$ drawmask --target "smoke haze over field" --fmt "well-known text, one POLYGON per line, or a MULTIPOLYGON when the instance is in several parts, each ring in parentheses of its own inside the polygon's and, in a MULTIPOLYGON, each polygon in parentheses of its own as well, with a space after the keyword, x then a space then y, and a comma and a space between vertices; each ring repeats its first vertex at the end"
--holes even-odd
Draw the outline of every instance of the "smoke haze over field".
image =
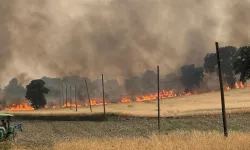
POLYGON ((182 65, 186 63, 202 64, 204 56, 208 52, 214 52, 214 42, 217 41, 224 45, 246 45, 249 40, 249 24, 250 14, 248 13, 250 5, 249 0, 209 0, 191 0, 187 1, 177 0, 175 1, 169 0, 80 0, 8 0, 0 2, 0 36, 1 56, 0 63, 1 71, 0 76, 1 86, 6 85, 11 78, 17 77, 20 82, 25 84, 33 78, 41 78, 42 76, 59 77, 70 75, 77 75, 92 78, 99 78, 102 73, 113 79, 120 79, 124 76, 138 75, 144 72, 148 69, 152 69, 159 65, 161 66, 161 72, 166 73, 176 71, 182 65))

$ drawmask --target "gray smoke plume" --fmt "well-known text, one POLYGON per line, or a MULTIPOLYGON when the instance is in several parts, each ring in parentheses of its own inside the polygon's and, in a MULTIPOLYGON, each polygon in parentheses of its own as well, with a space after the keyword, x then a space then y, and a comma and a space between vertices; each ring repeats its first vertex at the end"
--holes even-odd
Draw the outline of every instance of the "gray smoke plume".
POLYGON ((8 85, 4 87, 3 91, 2 92, 2 99, 0 99, 0 103, 4 106, 11 106, 13 104, 18 104, 22 103, 22 102, 25 98, 26 89, 20 84, 16 78, 12 78, 14 79, 10 80, 8 85))
POLYGON ((186 63, 202 64, 204 54, 214 51, 214 42, 218 41, 225 45, 238 45, 248 41, 249 37, 249 0, 236 0, 232 2, 229 0, 199 0, 201 1, 193 0, 186 1, 178 0, 108 0, 42 0, 9 0, 0 3, 0 30, 1 60, 0 64, 1 70, 0 79, 2 86, 7 84, 11 77, 17 76, 22 83, 27 84, 28 80, 44 76, 59 77, 74 75, 78 75, 82 77, 98 78, 102 73, 106 75, 106 79, 118 79, 120 83, 124 77, 133 75, 137 76, 149 69, 153 69, 158 65, 162 66, 161 73, 165 74, 176 71, 181 66, 186 63))

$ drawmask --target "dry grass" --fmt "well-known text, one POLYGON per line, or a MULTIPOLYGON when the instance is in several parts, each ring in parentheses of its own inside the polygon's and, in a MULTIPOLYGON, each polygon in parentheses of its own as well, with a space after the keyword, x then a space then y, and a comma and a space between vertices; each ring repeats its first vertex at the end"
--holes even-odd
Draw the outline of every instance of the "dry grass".
MULTIPOLYGON (((112 147, 112 142, 104 142, 107 141, 117 141, 119 145, 125 146, 123 140, 127 140, 135 143, 130 145, 132 146, 141 141, 146 140, 151 137, 152 133, 157 133, 157 118, 120 116, 109 116, 108 121, 101 122, 85 121, 54 121, 18 120, 23 124, 24 132, 18 132, 17 145, 27 149, 50 149, 56 145, 60 145, 64 140, 68 144, 76 140, 80 143, 87 144, 83 141, 89 141, 92 143, 97 143, 97 141, 102 141, 103 145, 110 143, 112 147)), ((202 116, 174 118, 161 118, 161 137, 165 137, 164 134, 169 133, 176 136, 180 134, 179 139, 186 132, 186 139, 190 131, 196 131, 203 134, 208 134, 212 131, 216 131, 216 136, 218 137, 224 135, 220 132, 223 132, 221 115, 212 115, 208 116, 202 116)), ((230 114, 230 118, 228 115, 228 127, 231 131, 229 133, 230 139, 235 133, 243 134, 244 131, 247 136, 250 131, 250 113, 243 114, 239 113, 240 114, 230 114)), ((172 136, 167 136, 166 138, 175 140, 172 136)), ((95 145, 100 148, 99 144, 95 145)))
MULTIPOLYGON (((229 133, 229 138, 225 139, 222 135, 222 122, 221 115, 196 116, 196 114, 203 114, 220 113, 220 93, 216 92, 189 96, 166 99, 161 101, 161 110, 162 114, 161 123, 161 131, 162 135, 151 134, 157 132, 157 119, 148 117, 157 115, 157 107, 155 101, 143 103, 111 104, 107 105, 107 112, 111 113, 126 114, 136 116, 144 116, 146 117, 116 116, 108 116, 108 120, 103 122, 75 121, 69 121, 17 120, 23 124, 24 132, 18 134, 18 141, 17 145, 11 146, 13 150, 29 149, 33 150, 38 149, 44 150, 47 149, 58 150, 105 149, 111 150, 124 149, 144 149, 183 149, 181 150, 192 149, 250 149, 250 115, 249 111, 250 105, 250 100, 248 96, 250 92, 250 88, 245 89, 235 90, 225 92, 227 112, 240 112, 235 114, 231 114, 227 113, 228 126, 231 131, 229 133), (166 118, 165 116, 182 116, 187 114, 189 117, 166 118), (170 133, 168 136, 164 133, 170 133)), ((44 115, 59 116, 63 114, 76 115, 90 114, 88 108, 80 108, 77 113, 69 109, 52 109, 35 111, 21 112, 16 113, 36 115, 44 115)), ((93 107, 94 113, 101 113, 103 108, 101 106, 93 107)), ((7 142, 7 147, 9 146, 7 142)))
MULTIPOLYGON (((177 97, 173 98, 163 99, 161 101, 161 116, 179 116, 193 114, 200 114, 215 113, 220 112, 221 105, 220 98, 220 92, 213 92, 211 93, 207 93, 188 96, 177 97)), ((157 116, 157 101, 151 101, 149 102, 139 102, 116 104, 110 104, 106 105, 106 111, 109 113, 118 113, 139 116, 157 116)), ((250 88, 246 88, 244 89, 239 89, 227 91, 225 93, 226 105, 227 111, 239 111, 243 110, 245 111, 250 110, 250 100, 249 98, 250 88)), ((33 111, 29 111, 11 112, 14 113, 30 114, 43 115, 54 115, 69 114, 76 115, 91 114, 89 108, 79 108, 77 113, 73 108, 72 110, 68 109, 52 109, 33 111)), ((103 113, 103 106, 94 106, 93 109, 93 113, 103 113)))
MULTIPOLYGON (((102 149, 103 150, 191 150, 189 149, 196 150, 246 150, 250 148, 250 133, 234 132, 230 132, 230 137, 226 138, 220 133, 216 131, 210 132, 206 132, 194 131, 190 132, 178 131, 179 132, 174 132, 167 135, 152 135, 147 138, 143 137, 127 138, 110 138, 100 139, 96 138, 88 139, 74 139, 67 141, 58 141, 50 150, 98 150, 102 149)), ((12 150, 20 150, 23 148, 13 147, 12 150)))

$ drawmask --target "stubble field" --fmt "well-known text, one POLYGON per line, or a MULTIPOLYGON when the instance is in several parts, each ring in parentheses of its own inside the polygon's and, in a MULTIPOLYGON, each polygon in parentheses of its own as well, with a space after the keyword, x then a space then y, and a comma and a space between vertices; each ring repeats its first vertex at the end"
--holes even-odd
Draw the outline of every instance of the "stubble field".
MULTIPOLYGON (((107 105, 107 120, 103 121, 51 121, 49 119, 39 120, 34 120, 19 117, 15 118, 17 122, 21 122, 24 128, 24 132, 18 132, 17 142, 15 144, 3 143, 6 146, 12 149, 52 149, 56 150, 85 149, 149 149, 226 149, 248 149, 250 146, 250 108, 250 97, 249 99, 250 88, 234 90, 225 92, 227 115, 229 130, 229 136, 226 140, 223 136, 222 119, 220 113, 220 93, 218 92, 187 96, 167 99, 161 101, 161 133, 158 135, 157 126, 157 106, 155 101, 138 103, 114 104, 107 105), (120 115, 113 115, 109 113, 115 113, 120 115)), ((58 109, 39 111, 15 112, 23 115, 34 116, 40 115, 57 116, 68 114, 73 115, 85 115, 89 114, 89 108, 80 108, 79 112, 75 112, 69 109, 58 109)), ((93 107, 93 113, 98 113, 102 112, 102 106, 93 107)), ((63 117, 66 120, 67 116, 63 117)))

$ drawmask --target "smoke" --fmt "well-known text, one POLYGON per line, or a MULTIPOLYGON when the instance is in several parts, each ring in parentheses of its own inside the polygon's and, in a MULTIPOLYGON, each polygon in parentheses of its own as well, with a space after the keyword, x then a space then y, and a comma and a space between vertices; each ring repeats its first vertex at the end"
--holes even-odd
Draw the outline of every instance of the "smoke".
POLYGON ((9 105, 16 103, 14 104, 18 104, 21 103, 24 99, 26 91, 26 89, 20 84, 16 78, 12 78, 14 79, 10 80, 8 85, 4 87, 3 92, 2 90, 2 95, 1 104, 7 106, 11 106, 9 105))
MULTIPOLYGON (((93 80, 86 78, 74 75, 72 76, 66 76, 62 78, 56 78, 44 77, 40 78, 45 82, 45 86, 51 91, 46 96, 47 99, 49 104, 59 104, 61 100, 61 102, 65 102, 67 96, 67 100, 72 99, 74 103, 75 97, 75 93, 76 94, 76 98, 80 101, 80 103, 84 102, 88 102, 88 96, 86 84, 87 81, 89 95, 91 99, 94 99, 98 101, 102 101, 101 97, 102 97, 103 92, 102 85, 102 81, 101 79, 93 80), (77 88, 76 93, 75 92, 75 88, 77 88), (66 93, 67 90, 67 95, 66 93)), ((119 85, 118 81, 116 80, 104 80, 105 94, 105 98, 112 102, 120 100, 121 96, 121 94, 125 93, 124 88, 123 86, 119 85)))
POLYGON ((245 45, 247 45, 250 41, 250 32, 249 28, 250 24, 250 15, 248 11, 246 11, 250 9, 250 2, 249 0, 246 0, 242 1, 230 1, 229 9, 228 7, 227 9, 227 13, 228 19, 225 23, 227 27, 227 30, 229 30, 228 35, 228 39, 230 43, 235 45, 240 44, 240 46, 245 45))
POLYGON ((1 60, 0 65, 1 69, 0 79, 1 83, 6 85, 10 77, 17 76, 23 84, 27 84, 28 80, 44 76, 59 77, 74 75, 84 76, 92 79, 98 78, 102 73, 106 75, 108 79, 122 79, 127 76, 138 75, 142 74, 145 70, 155 68, 156 65, 160 65, 164 69, 160 72, 168 73, 173 72, 188 61, 190 63, 201 64, 203 60, 200 56, 212 51, 214 51, 214 42, 219 41, 226 45, 239 44, 246 43, 249 38, 249 14, 247 13, 249 9, 249 0, 237 0, 233 2, 226 0, 219 1, 215 0, 208 1, 204 0, 175 1, 169 0, 158 0, 154 1, 150 0, 91 0, 73 0, 69 2, 68 0, 31 0, 10 0, 0 3, 0 30, 1 60), (25 79, 21 76, 18 74, 25 74, 25 79))

